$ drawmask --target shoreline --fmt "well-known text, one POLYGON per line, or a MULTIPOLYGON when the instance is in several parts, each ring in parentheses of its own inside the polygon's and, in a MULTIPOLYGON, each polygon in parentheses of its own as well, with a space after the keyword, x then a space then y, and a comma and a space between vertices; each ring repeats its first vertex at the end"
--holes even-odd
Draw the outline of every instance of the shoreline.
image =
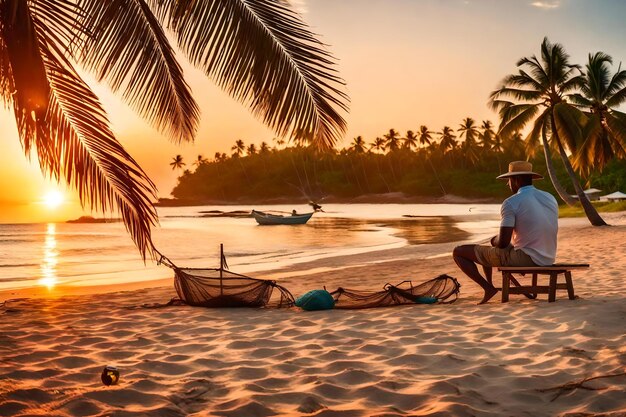
MULTIPOLYGON (((408 244, 399 248, 382 249, 345 255, 331 256, 276 268, 262 269, 255 270, 244 274, 255 278, 277 280, 282 285, 300 277, 315 276, 325 273, 352 270, 366 270, 370 265, 413 262, 442 258, 448 253, 451 260, 451 251, 456 245, 476 243, 485 244, 486 240, 474 239, 481 235, 466 233, 466 239, 439 243, 419 244, 408 244)), ((99 285, 57 285, 51 290, 44 286, 40 286, 0 290, 0 303, 15 298, 52 298, 67 297, 135 291, 149 289, 173 288, 173 280, 174 274, 171 270, 171 278, 157 278, 140 281, 99 285)), ((593 230, 585 218, 578 218, 568 217, 559 219, 559 240, 563 232, 575 228, 588 226, 593 230)), ((611 221, 623 221, 626 217, 626 212, 617 212, 606 216, 610 226, 611 221)), ((461 271, 457 269, 443 272, 460 275, 461 271)), ((301 286, 296 283, 296 288, 301 286)))
POLYGON ((543 295, 536 301, 513 295, 507 304, 500 303, 497 296, 485 305, 476 305, 482 296, 479 288, 459 272, 448 253, 456 243, 443 243, 437 248, 408 247, 323 261, 318 266, 327 268, 299 276, 297 270, 268 272, 263 278, 291 273, 279 280, 296 296, 315 287, 379 290, 387 282, 395 283, 408 278, 417 284, 445 272, 461 281, 461 295, 455 303, 351 310, 305 311, 298 309, 213 309, 183 306, 143 308, 143 304, 166 303, 175 293, 172 285, 99 294, 36 298, 14 301, 1 308, 0 415, 102 416, 109 415, 171 417, 196 416, 336 416, 361 417, 380 415, 399 417, 408 415, 493 417, 502 415, 565 416, 595 415, 620 416, 626 413, 624 362, 626 343, 623 320, 626 315, 626 289, 622 283, 626 260, 622 247, 626 231, 626 212, 606 216, 613 227, 591 227, 585 219, 560 219, 558 262, 590 262, 591 270, 574 274, 574 287, 579 299, 569 300, 562 290, 552 304, 543 295), (100 382, 100 374, 106 364, 120 369, 120 383, 107 387, 100 382), (574 389, 559 392, 559 387, 591 377, 603 377, 584 384, 600 390, 574 389))
MULTIPOLYGON (((322 204, 497 204, 502 202, 503 198, 471 198, 458 196, 450 194, 438 197, 430 196, 412 196, 399 192, 394 193, 374 194, 369 194, 348 198, 332 196, 325 196, 316 202, 322 204)), ((303 204, 303 197, 282 197, 280 198, 259 199, 257 198, 242 198, 234 200, 214 200, 208 199, 204 200, 200 199, 196 200, 169 198, 160 198, 158 202, 154 203, 156 207, 173 207, 210 206, 252 205, 256 204, 261 205, 270 205, 303 204)))

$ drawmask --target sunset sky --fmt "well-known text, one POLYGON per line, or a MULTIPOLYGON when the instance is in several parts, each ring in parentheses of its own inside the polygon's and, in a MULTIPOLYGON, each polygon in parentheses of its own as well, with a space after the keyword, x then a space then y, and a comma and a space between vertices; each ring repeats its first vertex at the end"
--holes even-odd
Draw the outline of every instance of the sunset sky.
MULTIPOLYGON (((307 21, 339 60, 338 68, 346 83, 351 102, 347 133, 341 147, 359 134, 369 142, 392 127, 404 134, 408 129, 417 130, 421 123, 438 132, 446 124, 456 129, 463 117, 498 121, 486 105, 488 96, 504 76, 515 71, 515 63, 521 57, 539 53, 539 47, 544 35, 554 42, 563 44, 575 63, 585 64, 588 52, 604 51, 614 57, 616 69, 620 61, 626 61, 626 1, 618 0, 342 0, 299 0, 296 5, 307 21)), ((185 64, 185 73, 202 110, 200 127, 195 143, 176 146, 138 117, 103 85, 91 84, 104 103, 118 138, 158 185, 160 196, 168 197, 178 175, 169 166, 172 157, 181 153, 189 166, 199 153, 211 159, 216 151, 229 153, 234 140, 241 139, 246 143, 272 142, 273 133, 249 115, 247 109, 220 91, 200 72, 185 64)), ((25 158, 20 145, 11 111, 0 111, 0 127, 3 142, 0 157, 0 222, 46 221, 67 219, 82 214, 73 193, 42 178, 39 168, 25 158), (38 202, 50 189, 60 189, 70 201, 55 210, 38 202)))

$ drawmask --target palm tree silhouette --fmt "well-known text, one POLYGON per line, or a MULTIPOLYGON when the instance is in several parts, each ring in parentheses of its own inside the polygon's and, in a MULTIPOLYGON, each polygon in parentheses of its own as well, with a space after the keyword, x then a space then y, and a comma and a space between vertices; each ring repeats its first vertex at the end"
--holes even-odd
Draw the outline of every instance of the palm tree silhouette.
POLYGON ((408 149, 410 152, 413 148, 417 147, 418 142, 418 138, 416 134, 411 130, 408 130, 404 138, 402 138, 403 144, 404 145, 402 145, 404 149, 408 149))
POLYGON ((285 140, 281 138, 278 137, 274 137, 272 140, 275 142, 276 146, 277 149, 284 145, 285 144, 285 140))
POLYGON ((474 166, 479 160, 477 139, 479 134, 477 127, 476 128, 474 119, 468 117, 463 120, 458 130, 460 132, 459 137, 465 136, 465 140, 462 144, 462 149, 464 152, 464 158, 469 161, 474 166))
POLYGON ((419 131, 419 144, 423 147, 424 147, 431 144, 432 138, 432 134, 435 132, 429 131, 429 130, 427 126, 423 125, 421 125, 419 131))
POLYGON ((569 57, 560 44, 551 44, 545 37, 541 46, 541 59, 534 56, 520 59, 516 65, 520 68, 519 73, 505 77, 502 87, 491 94, 490 103, 494 109, 499 111, 501 122, 499 133, 506 136, 515 131, 521 130, 524 126, 534 120, 533 128, 527 139, 527 143, 535 143, 541 135, 549 176, 558 194, 567 204, 573 204, 572 199, 558 181, 553 167, 548 143, 547 132, 551 133, 550 138, 558 150, 564 165, 585 212, 592 225, 606 225, 583 191, 574 172, 565 149, 566 145, 575 154, 577 143, 582 142, 582 132, 580 127, 585 115, 566 101, 582 81, 578 65, 569 65, 569 57))
POLYGON ((208 162, 208 160, 207 159, 202 156, 204 155, 199 154, 193 164, 196 168, 203 164, 208 162))
MULTIPOLYGON (((502 141, 505 151, 512 153, 514 155, 520 155, 520 156, 524 155, 525 149, 525 145, 522 133, 520 132, 513 132, 506 140, 502 141)), ((496 136, 501 137, 501 134, 496 136)), ((502 172, 502 170, 499 171, 502 172)))
POLYGON ((263 141, 260 146, 259 149, 259 153, 261 154, 265 154, 269 152, 270 150, 269 145, 266 143, 268 142, 263 141))
POLYGON ((373 149, 379 152, 384 152, 386 149, 386 140, 380 137, 376 137, 374 141, 370 146, 370 149, 373 149))
POLYGON ((151 227, 159 221, 152 202, 157 198, 156 188, 147 175, 116 139, 104 108, 95 94, 76 69, 76 64, 95 74, 97 81, 105 81, 150 123, 177 142, 193 139, 197 130, 199 111, 162 24, 167 26, 182 53, 235 99, 244 104, 280 136, 303 137, 320 147, 329 147, 345 132, 346 124, 341 114, 347 109, 347 97, 343 91, 344 82, 337 75, 334 59, 297 13, 282 2, 254 0, 210 1, 95 1, 91 0, 49 1, 4 0, 0 4, 0 89, 5 106, 13 108, 20 139, 26 153, 36 152, 43 173, 76 188, 82 204, 102 211, 117 210, 142 256, 158 256, 151 239, 151 227))
POLYGON ((257 149, 255 144, 253 143, 251 143, 246 149, 247 154, 250 155, 254 155, 257 153, 257 149))
POLYGON ((484 120, 481 125, 480 128, 481 131, 479 137, 482 144, 484 150, 493 150, 493 147, 495 139, 496 133, 493 129, 494 127, 492 122, 488 120, 484 120))
POLYGON ((234 157, 238 157, 242 156, 244 151, 245 151, 245 144, 243 140, 239 139, 237 140, 236 140, 234 145, 231 148, 234 157))
POLYGON ((385 140, 386 148, 387 149, 391 152, 397 151, 399 149, 400 139, 400 135, 396 130, 392 128, 393 129, 389 129, 388 133, 382 136, 385 140))
POLYGON ((183 157, 179 154, 175 156, 170 164, 170 165, 172 168, 172 170, 181 169, 187 164, 183 161, 183 157))
POLYGON ((583 136, 585 139, 579 147, 574 159, 574 167, 584 174, 588 174, 592 168, 602 169, 614 157, 626 158, 626 114, 615 109, 626 101, 626 70, 621 70, 621 64, 615 74, 610 75, 610 65, 613 59, 608 55, 599 51, 593 55, 589 55, 581 88, 581 94, 572 94, 572 101, 581 108, 585 110, 588 117, 583 136))
POLYGON ((439 146, 441 150, 444 154, 453 149, 457 147, 456 135, 454 135, 453 130, 448 126, 444 126, 441 132, 436 132, 440 137, 440 141, 439 146))
MULTIPOLYGON (((370 146, 370 148, 382 153, 386 150, 386 146, 387 142, 386 140, 380 137, 376 137, 374 141, 370 146)), ((387 190, 387 192, 391 192, 390 187, 384 176, 380 167, 379 156, 374 155, 378 172, 381 179, 387 190)))
POLYGON ((366 143, 363 138, 359 135, 353 139, 352 144, 350 147, 350 150, 358 154, 364 153, 366 148, 366 143))

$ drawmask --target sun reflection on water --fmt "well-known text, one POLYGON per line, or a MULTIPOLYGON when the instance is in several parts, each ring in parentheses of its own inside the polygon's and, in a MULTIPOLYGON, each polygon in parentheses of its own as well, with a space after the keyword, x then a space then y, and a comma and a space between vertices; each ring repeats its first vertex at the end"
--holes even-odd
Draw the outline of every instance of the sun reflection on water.
POLYGON ((45 240, 43 248, 43 257, 40 269, 41 273, 41 278, 37 281, 40 285, 48 287, 48 289, 52 289, 57 283, 57 273, 56 268, 58 261, 58 256, 56 234, 56 225, 53 223, 49 223, 47 227, 45 240))

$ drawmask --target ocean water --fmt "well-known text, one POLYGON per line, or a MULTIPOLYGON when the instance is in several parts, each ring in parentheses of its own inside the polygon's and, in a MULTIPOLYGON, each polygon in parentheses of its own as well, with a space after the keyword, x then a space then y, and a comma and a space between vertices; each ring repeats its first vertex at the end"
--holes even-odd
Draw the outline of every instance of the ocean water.
MULTIPOLYGON (((328 204, 305 225, 291 226, 258 226, 252 217, 202 217, 210 210, 231 211, 270 210, 289 213, 294 208, 300 212, 311 211, 307 206, 216 206, 159 208, 160 226, 154 230, 153 239, 158 249, 180 267, 217 267, 219 263, 219 244, 223 242, 231 271, 242 273, 274 269, 327 257, 367 252, 401 247, 470 239, 479 240, 491 235, 497 230, 499 205, 434 204, 328 204)), ((144 264, 122 223, 35 223, 31 224, 0 224, 0 290, 37 286, 118 284, 172 277, 172 271, 149 260, 144 264)))

